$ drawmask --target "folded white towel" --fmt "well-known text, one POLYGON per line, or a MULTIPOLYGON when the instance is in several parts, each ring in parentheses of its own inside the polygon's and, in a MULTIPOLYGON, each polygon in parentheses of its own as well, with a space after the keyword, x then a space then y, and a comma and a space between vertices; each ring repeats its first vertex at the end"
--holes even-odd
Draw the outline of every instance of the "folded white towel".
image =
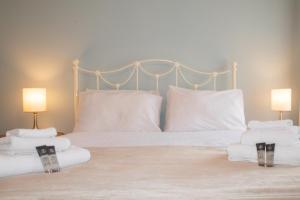
MULTIPOLYGON (((300 127, 298 126, 292 126, 284 128, 287 129, 292 132, 299 135, 300 137, 300 127)), ((279 127, 278 129, 280 129, 279 127)))
POLYGON ((67 138, 60 137, 54 138, 24 138, 15 136, 11 136, 5 138, 0 141, 0 153, 13 154, 31 154, 36 152, 36 146, 46 145, 49 146, 55 146, 56 151, 63 151, 68 149, 71 145, 70 140, 67 138))
POLYGON ((288 119, 287 120, 283 120, 269 121, 249 121, 248 124, 248 128, 251 129, 256 129, 273 128, 281 128, 293 126, 293 121, 288 119))
MULTIPOLYGON (((44 171, 42 164, 38 155, 37 154, 29 155, 17 155, 13 156, 5 155, 0 154, 0 177, 10 176, 14 175, 18 175, 27 173, 40 172, 44 171)), ((67 150, 63 152, 57 152, 57 156, 59 164, 62 168, 81 163, 89 161, 91 156, 89 151, 85 149, 73 146, 67 150)))
MULTIPOLYGON (((279 164, 296 165, 300 165, 300 145, 286 146, 275 145, 274 164, 279 164)), ((256 147, 255 145, 251 145, 233 144, 234 145, 230 145, 227 149, 228 156, 228 160, 233 161, 242 161, 257 162, 257 152, 256 147)))
POLYGON ((33 138, 40 138, 55 137, 57 134, 57 132, 55 128, 48 128, 44 129, 16 129, 10 130, 6 132, 6 136, 15 136, 33 138))
POLYGON ((299 135, 295 132, 287 128, 283 128, 281 129, 259 129, 249 130, 242 134, 241 139, 241 144, 250 145, 254 145, 257 143, 263 142, 270 143, 275 143, 278 145, 291 145, 300 144, 299 137, 299 135))

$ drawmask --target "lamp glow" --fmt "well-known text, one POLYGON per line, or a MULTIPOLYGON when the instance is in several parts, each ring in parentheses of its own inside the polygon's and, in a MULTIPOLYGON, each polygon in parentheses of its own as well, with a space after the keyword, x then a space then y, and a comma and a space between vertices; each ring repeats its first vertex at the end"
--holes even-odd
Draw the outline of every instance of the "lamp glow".
POLYGON ((44 88, 23 88, 23 112, 32 112, 34 115, 34 123, 33 128, 38 128, 37 121, 37 113, 40 112, 47 111, 46 91, 46 89, 44 88))
POLYGON ((273 89, 271 93, 271 107, 273 111, 280 111, 280 118, 282 121, 282 117, 283 111, 291 111, 291 100, 292 90, 290 89, 273 89))

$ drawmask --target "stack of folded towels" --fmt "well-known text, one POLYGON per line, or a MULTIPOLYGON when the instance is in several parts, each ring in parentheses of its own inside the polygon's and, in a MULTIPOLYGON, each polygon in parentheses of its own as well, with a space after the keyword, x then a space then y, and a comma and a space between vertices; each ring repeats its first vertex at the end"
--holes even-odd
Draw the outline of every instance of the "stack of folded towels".
POLYGON ((51 146, 55 146, 58 161, 61 168, 81 163, 86 162, 90 159, 90 153, 88 150, 77 147, 71 145, 69 139, 62 137, 56 137, 57 133, 55 128, 49 128, 45 129, 17 129, 11 130, 6 132, 6 137, 0 139, 0 177, 16 175, 35 172, 40 172, 44 171, 43 166, 41 162, 38 154, 35 147, 44 145, 51 146))
POLYGON ((262 143, 260 142, 271 143, 275 143, 274 164, 300 165, 300 142, 299 138, 300 134, 300 130, 298 126, 293 126, 293 122, 290 120, 283 120, 279 121, 268 121, 264 122, 256 121, 250 121, 248 125, 248 130, 244 133, 242 135, 240 144, 234 144, 229 146, 227 150, 228 154, 228 159, 231 161, 244 161, 257 162, 257 156, 256 143, 262 143))

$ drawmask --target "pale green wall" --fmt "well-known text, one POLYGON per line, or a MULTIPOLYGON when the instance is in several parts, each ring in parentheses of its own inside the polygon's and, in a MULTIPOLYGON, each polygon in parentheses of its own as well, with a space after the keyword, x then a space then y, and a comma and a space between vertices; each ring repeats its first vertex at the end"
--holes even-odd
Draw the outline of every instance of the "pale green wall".
MULTIPOLYGON (((296 0, 295 12, 294 29, 294 55, 293 59, 294 63, 294 70, 295 70, 292 77, 293 81, 294 101, 294 107, 299 109, 300 107, 300 0, 296 0)), ((300 113, 295 113, 296 116, 298 114, 299 117, 300 113)))
MULTIPOLYGON (((239 64, 239 74, 238 86, 245 92, 246 113, 247 119, 253 119, 264 120, 277 118, 277 113, 270 111, 270 89, 275 88, 292 87, 295 67, 292 59, 295 4, 294 0, 144 0, 47 0, 0 0, 0 79, 1 102, 0 107, 0 132, 16 127, 31 127, 31 115, 22 112, 21 97, 21 88, 26 87, 46 87, 48 92, 49 111, 40 115, 40 126, 54 126, 63 131, 71 131, 73 123, 72 75, 71 64, 72 59, 79 57, 84 65, 98 65, 117 66, 136 59, 151 58, 160 58, 175 59, 192 66, 221 66, 235 59, 239 64)), ((294 105, 292 114, 287 115, 296 120, 297 106, 294 105)))

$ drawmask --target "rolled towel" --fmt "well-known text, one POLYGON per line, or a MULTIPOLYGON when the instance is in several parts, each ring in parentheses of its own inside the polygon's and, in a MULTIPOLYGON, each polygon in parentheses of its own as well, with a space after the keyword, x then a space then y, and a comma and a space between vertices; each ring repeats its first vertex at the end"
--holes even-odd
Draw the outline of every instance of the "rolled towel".
POLYGON ((288 119, 287 120, 283 120, 269 121, 249 121, 248 124, 248 128, 251 129, 257 129, 274 128, 283 128, 293 126, 293 121, 288 119))
POLYGON ((16 136, 30 138, 40 138, 55 137, 57 134, 57 132, 55 128, 48 128, 44 129, 16 129, 10 130, 6 132, 6 136, 16 136))
POLYGON ((9 136, 9 142, 7 142, 8 140, 4 140, 2 144, 0 142, 0 152, 10 154, 31 154, 36 152, 36 146, 46 145, 49 146, 55 146, 56 151, 60 152, 61 151, 67 150, 71 145, 70 140, 67 138, 60 137, 54 138, 23 138, 15 136, 9 136))
POLYGON ((241 144, 248 145, 254 145, 257 143, 265 142, 268 143, 274 143, 278 145, 293 145, 300 144, 299 137, 299 136, 296 132, 292 131, 289 129, 281 128, 283 129, 263 129, 249 130, 242 134, 241 139, 241 144))
MULTIPOLYGON (((300 165, 300 145, 285 146, 275 145, 274 162, 274 164, 279 164, 296 165, 300 165)), ((233 144, 234 145, 230 145, 227 149, 228 156, 228 160, 233 161, 242 161, 257 162, 257 152, 256 147, 255 145, 251 145, 233 144)))
MULTIPOLYGON (((0 154, 0 177, 10 176, 36 172, 43 172, 44 170, 38 154, 28 155, 17 155, 13 156, 5 155, 0 154)), ((86 162, 89 160, 91 156, 89 151, 85 149, 73 146, 71 146, 68 150, 61 152, 57 152, 57 156, 60 167, 62 168, 86 162)))

